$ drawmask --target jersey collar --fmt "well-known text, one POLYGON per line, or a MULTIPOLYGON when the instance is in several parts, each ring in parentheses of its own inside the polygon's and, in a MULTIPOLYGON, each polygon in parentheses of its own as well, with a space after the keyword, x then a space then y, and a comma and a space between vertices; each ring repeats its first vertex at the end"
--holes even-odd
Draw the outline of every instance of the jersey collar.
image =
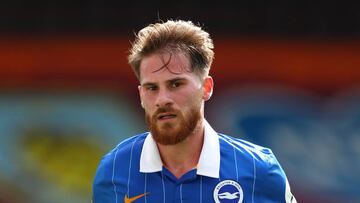
MULTIPOLYGON (((219 139, 217 134, 207 121, 204 118, 204 141, 202 150, 200 155, 199 162, 197 166, 197 174, 214 178, 219 178, 220 164, 220 150, 219 139)), ((162 171, 163 166, 157 146, 155 141, 150 132, 145 139, 141 154, 140 161, 140 172, 146 173, 150 173, 162 171)))

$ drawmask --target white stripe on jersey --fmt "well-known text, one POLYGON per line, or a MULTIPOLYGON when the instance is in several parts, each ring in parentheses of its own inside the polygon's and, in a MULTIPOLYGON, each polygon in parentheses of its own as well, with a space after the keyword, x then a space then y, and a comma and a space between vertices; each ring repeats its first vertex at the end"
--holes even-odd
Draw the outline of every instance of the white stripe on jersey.
POLYGON ((180 197, 181 203, 183 203, 182 190, 183 183, 182 185, 181 183, 180 188, 180 197))
POLYGON ((115 169, 116 157, 118 152, 118 148, 117 148, 114 156, 113 163, 112 179, 112 182, 115 195, 115 203, 117 203, 117 198, 118 200, 117 196, 116 187, 114 180, 115 174, 115 169))
POLYGON ((256 165, 254 157, 253 159, 253 166, 254 172, 253 176, 254 176, 253 184, 252 199, 252 203, 254 203, 254 195, 255 191, 256 177, 256 165))
POLYGON ((238 172, 237 159, 235 147, 233 147, 233 151, 235 162, 236 174, 236 178, 237 182, 239 182, 238 177, 238 172))
POLYGON ((165 196, 166 198, 165 194, 165 190, 164 177, 162 176, 164 176, 162 171, 161 170, 162 179, 163 193, 163 203, 165 203, 165 196))

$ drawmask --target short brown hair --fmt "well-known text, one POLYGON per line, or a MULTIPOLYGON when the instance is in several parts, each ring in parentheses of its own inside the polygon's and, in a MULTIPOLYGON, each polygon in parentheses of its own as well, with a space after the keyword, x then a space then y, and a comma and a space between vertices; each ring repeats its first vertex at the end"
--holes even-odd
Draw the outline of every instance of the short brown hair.
POLYGON ((164 50, 174 51, 179 50, 189 56, 192 71, 193 71, 201 76, 207 75, 210 69, 214 56, 213 48, 214 46, 209 34, 200 27, 193 24, 191 21, 174 20, 169 20, 166 22, 151 24, 139 31, 130 50, 130 54, 128 57, 128 61, 138 79, 140 79, 140 66, 143 58, 157 52, 164 50))

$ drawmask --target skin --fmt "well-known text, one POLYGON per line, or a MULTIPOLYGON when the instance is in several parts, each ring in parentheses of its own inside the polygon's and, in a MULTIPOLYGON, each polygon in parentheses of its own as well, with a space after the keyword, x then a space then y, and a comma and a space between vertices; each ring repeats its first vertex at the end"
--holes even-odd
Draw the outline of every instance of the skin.
POLYGON ((184 119, 188 118, 195 110, 200 112, 200 117, 194 130, 188 134, 184 140, 175 144, 157 144, 162 161, 164 165, 175 177, 179 178, 187 172, 195 168, 199 160, 204 138, 204 102, 210 99, 213 88, 213 81, 210 76, 206 76, 202 79, 197 75, 190 71, 190 61, 188 56, 179 52, 173 53, 162 53, 160 52, 149 55, 142 60, 140 67, 140 82, 139 91, 141 102, 147 116, 151 117, 155 115, 157 119, 156 126, 167 136, 171 136, 181 128, 181 114, 184 119), (169 113, 163 113, 160 116, 155 113, 159 108, 164 108, 169 106, 176 111, 169 113), (158 70, 166 64, 166 67, 158 70))

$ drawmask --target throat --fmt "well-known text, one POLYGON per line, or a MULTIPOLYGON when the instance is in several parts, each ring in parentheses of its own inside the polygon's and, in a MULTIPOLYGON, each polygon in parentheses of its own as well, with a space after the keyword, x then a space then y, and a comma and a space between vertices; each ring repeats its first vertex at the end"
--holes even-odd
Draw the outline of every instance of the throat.
POLYGON ((192 170, 196 168, 196 164, 195 166, 181 166, 177 168, 174 168, 167 166, 164 167, 169 171, 178 179, 179 179, 187 173, 192 170))
POLYGON ((186 137, 186 139, 176 144, 172 145, 165 145, 157 143, 161 159, 164 166, 178 179, 188 172, 194 169, 198 164, 203 145, 204 139, 204 127, 202 122, 199 122, 197 127, 190 135, 186 137))
POLYGON ((188 151, 188 153, 183 153, 182 151, 178 151, 174 154, 170 153, 159 153, 165 155, 161 155, 161 157, 164 167, 165 167, 178 179, 188 172, 192 170, 197 166, 199 160, 200 154, 200 150, 199 152, 195 152, 189 153, 191 151, 188 151))
POLYGON ((158 147, 163 164, 174 176, 178 179, 188 172, 194 169, 198 164, 200 157, 201 152, 203 145, 203 133, 194 136, 190 136, 182 142, 174 145, 164 145, 158 144, 158 147))

